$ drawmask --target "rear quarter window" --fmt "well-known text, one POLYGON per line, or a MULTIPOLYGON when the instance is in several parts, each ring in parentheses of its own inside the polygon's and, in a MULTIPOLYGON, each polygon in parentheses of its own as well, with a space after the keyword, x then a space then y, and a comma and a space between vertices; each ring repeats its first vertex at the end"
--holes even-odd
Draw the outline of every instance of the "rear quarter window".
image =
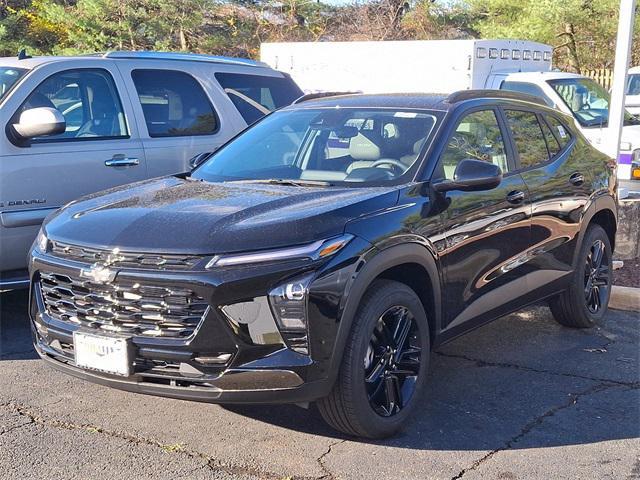
POLYGON ((290 104, 304 94, 289 76, 278 77, 220 72, 214 75, 247 124, 252 124, 267 114, 277 109, 290 104))
POLYGON ((569 142, 571 138, 571 133, 569 129, 559 119, 552 115, 545 115, 545 119, 547 123, 556 137, 561 147, 564 148, 569 142))

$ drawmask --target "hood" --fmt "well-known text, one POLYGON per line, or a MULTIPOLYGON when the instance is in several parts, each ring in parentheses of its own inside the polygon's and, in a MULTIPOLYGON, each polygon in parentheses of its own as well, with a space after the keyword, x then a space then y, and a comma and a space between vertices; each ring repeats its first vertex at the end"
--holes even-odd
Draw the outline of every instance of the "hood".
POLYGON ((344 188, 333 187, 323 188, 253 184, 209 183, 174 177, 168 177, 138 183, 91 195, 70 204, 53 215, 45 224, 46 233, 51 239, 71 244, 107 248, 119 247, 122 251, 209 254, 258 250, 306 243, 342 234, 348 221, 362 215, 395 206, 398 196, 398 187, 344 188))
MULTIPOLYGON (((622 128, 621 143, 624 142, 632 144, 632 149, 640 148, 640 125, 627 125, 622 128)), ((604 128, 592 127, 594 128, 584 128, 580 130, 588 140, 597 148, 604 144, 604 138, 608 131, 606 127, 604 128)))

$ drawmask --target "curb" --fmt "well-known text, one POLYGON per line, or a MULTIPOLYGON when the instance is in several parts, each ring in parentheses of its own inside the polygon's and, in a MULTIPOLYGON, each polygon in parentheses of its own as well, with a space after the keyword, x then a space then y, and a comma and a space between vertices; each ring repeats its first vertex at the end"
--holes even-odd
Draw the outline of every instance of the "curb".
POLYGON ((613 285, 609 302, 609 308, 620 310, 632 311, 640 313, 640 288, 617 286, 613 285))

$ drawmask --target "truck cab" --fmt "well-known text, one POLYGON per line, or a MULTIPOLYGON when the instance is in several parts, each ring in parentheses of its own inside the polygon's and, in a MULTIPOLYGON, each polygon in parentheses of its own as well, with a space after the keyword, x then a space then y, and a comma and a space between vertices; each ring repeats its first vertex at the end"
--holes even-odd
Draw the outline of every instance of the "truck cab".
MULTIPOLYGON (((609 92, 593 80, 584 76, 570 73, 550 71, 551 72, 526 72, 510 73, 501 78, 498 86, 495 81, 493 88, 516 91, 541 97, 547 105, 572 116, 577 127, 594 147, 604 152, 605 146, 604 140, 608 126, 609 103, 610 97, 609 92)), ((632 172, 640 168, 640 120, 626 111, 625 116, 618 161, 618 178, 625 180, 633 178, 632 172)))

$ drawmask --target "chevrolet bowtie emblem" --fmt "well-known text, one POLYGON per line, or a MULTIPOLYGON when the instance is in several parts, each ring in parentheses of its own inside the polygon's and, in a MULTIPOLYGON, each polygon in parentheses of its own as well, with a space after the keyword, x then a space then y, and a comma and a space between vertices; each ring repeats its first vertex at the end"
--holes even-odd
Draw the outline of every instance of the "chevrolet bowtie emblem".
POLYGON ((89 279, 97 283, 105 284, 111 282, 115 279, 117 272, 116 270, 110 270, 107 266, 97 263, 92 265, 89 269, 81 269, 80 273, 80 277, 89 279))

